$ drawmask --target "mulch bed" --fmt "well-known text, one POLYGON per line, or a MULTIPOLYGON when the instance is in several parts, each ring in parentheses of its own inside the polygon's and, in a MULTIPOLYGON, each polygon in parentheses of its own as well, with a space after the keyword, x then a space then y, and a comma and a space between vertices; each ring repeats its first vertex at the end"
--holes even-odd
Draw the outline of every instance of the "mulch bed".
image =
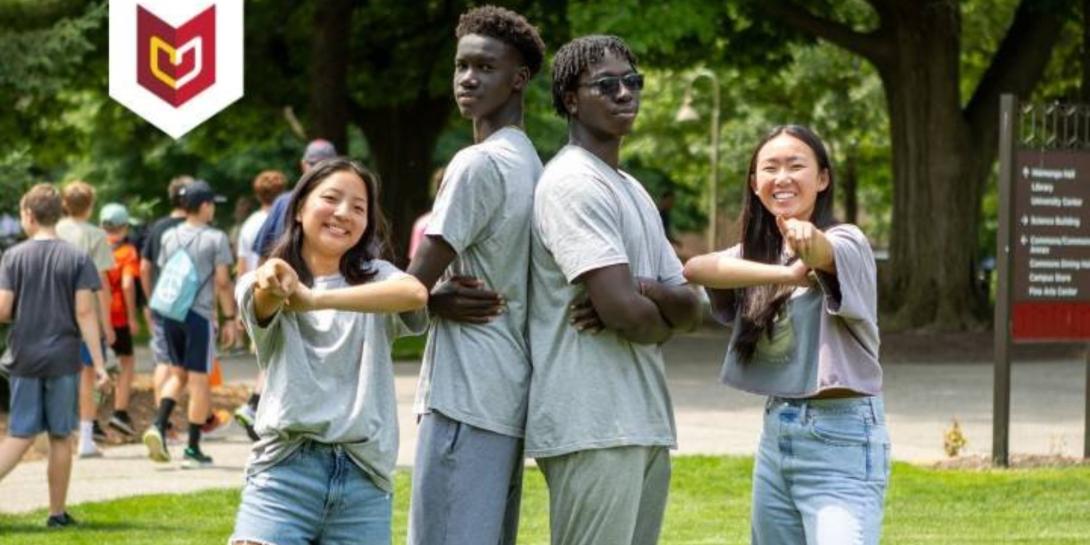
MULTIPOLYGON (((107 441, 98 443, 100 447, 108 448, 117 445, 141 443, 141 435, 154 419, 157 412, 154 402, 151 376, 146 374, 136 374, 130 399, 129 413, 138 435, 132 437, 126 437, 106 425, 113 409, 113 393, 102 397, 98 414, 99 422, 109 435, 107 441)), ((231 412, 247 400, 250 394, 250 387, 243 385, 228 384, 212 388, 212 410, 224 410, 231 412)), ((172 423, 183 438, 187 429, 186 406, 187 395, 183 394, 172 416, 172 423)), ((44 459, 48 452, 48 441, 44 434, 39 436, 23 460, 33 460, 44 459)), ((0 437, 7 434, 7 417, 6 412, 0 416, 0 437)), ((73 441, 76 441, 77 433, 73 433, 73 441)))
MULTIPOLYGON (((1061 468, 1081 466, 1090 466, 1090 460, 1086 460, 1056 455, 1036 455, 1012 454, 1009 460, 1009 469, 1061 468)), ((937 462, 930 466, 936 469, 969 470, 984 470, 997 469, 990 457, 978 455, 976 456, 962 456, 937 462)))

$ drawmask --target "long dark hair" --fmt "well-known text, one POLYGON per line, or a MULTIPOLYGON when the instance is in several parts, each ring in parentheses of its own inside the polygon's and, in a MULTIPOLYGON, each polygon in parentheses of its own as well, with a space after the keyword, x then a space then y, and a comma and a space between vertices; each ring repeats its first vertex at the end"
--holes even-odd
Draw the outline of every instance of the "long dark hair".
POLYGON ((334 173, 344 171, 354 173, 364 181, 367 197, 367 226, 359 241, 340 258, 339 271, 349 285, 357 285, 371 280, 378 271, 368 263, 373 259, 379 258, 386 247, 385 238, 386 234, 385 221, 379 205, 379 177, 353 160, 337 157, 318 162, 299 178, 286 211, 286 228, 269 255, 286 261, 297 273, 301 282, 308 286, 313 286, 313 276, 302 256, 304 236, 301 222, 296 219, 309 195, 321 182, 334 173))
MULTIPOLYGON (((832 166, 822 140, 810 129, 797 125, 782 125, 774 128, 758 143, 752 154, 747 174, 743 213, 741 218, 742 246, 742 257, 748 260, 771 264, 782 263, 783 239, 776 222, 775 216, 768 211, 752 189, 756 173, 758 154, 769 141, 783 133, 801 140, 812 150, 817 160, 819 174, 824 171, 829 179, 826 188, 818 192, 810 223, 823 230, 838 223, 833 214, 834 194, 834 179, 832 166)), ((739 330, 733 348, 743 362, 752 358, 761 335, 772 336, 775 319, 794 289, 794 286, 760 285, 737 290, 737 301, 740 318, 739 330)))

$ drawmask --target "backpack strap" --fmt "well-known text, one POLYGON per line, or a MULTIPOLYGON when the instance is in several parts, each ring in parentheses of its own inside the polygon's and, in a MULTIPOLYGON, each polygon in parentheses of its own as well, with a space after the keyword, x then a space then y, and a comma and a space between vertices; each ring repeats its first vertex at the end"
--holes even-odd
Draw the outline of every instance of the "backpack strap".
MULTIPOLYGON (((202 226, 193 236, 192 238, 176 251, 186 251, 193 242, 199 238, 202 233, 207 229, 202 226)), ((199 285, 197 289, 198 294, 202 291, 204 287, 215 274, 215 265, 213 265, 211 273, 205 277, 205 278, 199 285)), ((178 238, 179 234, 175 231, 174 235, 178 238)), ((193 259, 194 265, 197 264, 195 259, 193 259)))

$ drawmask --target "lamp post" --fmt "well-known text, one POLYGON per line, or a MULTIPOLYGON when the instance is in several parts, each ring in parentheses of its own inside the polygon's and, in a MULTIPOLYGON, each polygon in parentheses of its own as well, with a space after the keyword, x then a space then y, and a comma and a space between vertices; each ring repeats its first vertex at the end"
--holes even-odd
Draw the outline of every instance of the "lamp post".
POLYGON ((718 175, 720 96, 719 82, 717 77, 713 71, 703 68, 698 71, 688 80, 682 105, 676 115, 676 121, 681 122, 699 121, 700 116, 692 106, 692 94, 693 84, 702 77, 706 77, 710 80, 712 88, 712 108, 710 130, 710 171, 708 183, 708 224, 706 236, 706 241, 709 252, 716 250, 715 244, 717 221, 717 185, 718 175))

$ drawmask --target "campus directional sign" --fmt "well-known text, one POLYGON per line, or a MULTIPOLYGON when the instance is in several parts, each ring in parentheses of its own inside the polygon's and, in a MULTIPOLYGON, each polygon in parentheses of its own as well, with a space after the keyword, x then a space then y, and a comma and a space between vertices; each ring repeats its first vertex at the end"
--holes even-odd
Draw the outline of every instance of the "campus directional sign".
MULTIPOLYGON (((1008 465, 1011 385, 1011 347, 1013 342, 1090 341, 1090 104, 1020 104, 1014 95, 1004 94, 1000 102, 996 305, 994 314, 993 461, 1000 466, 1008 465)), ((1090 350, 1088 346, 1083 454, 1084 458, 1090 459, 1090 350)))
POLYGON ((1090 153, 1069 150, 1020 150, 1015 154, 1013 203, 1014 209, 1013 235, 1012 306, 1012 333, 1014 341, 1090 340, 1090 153))

